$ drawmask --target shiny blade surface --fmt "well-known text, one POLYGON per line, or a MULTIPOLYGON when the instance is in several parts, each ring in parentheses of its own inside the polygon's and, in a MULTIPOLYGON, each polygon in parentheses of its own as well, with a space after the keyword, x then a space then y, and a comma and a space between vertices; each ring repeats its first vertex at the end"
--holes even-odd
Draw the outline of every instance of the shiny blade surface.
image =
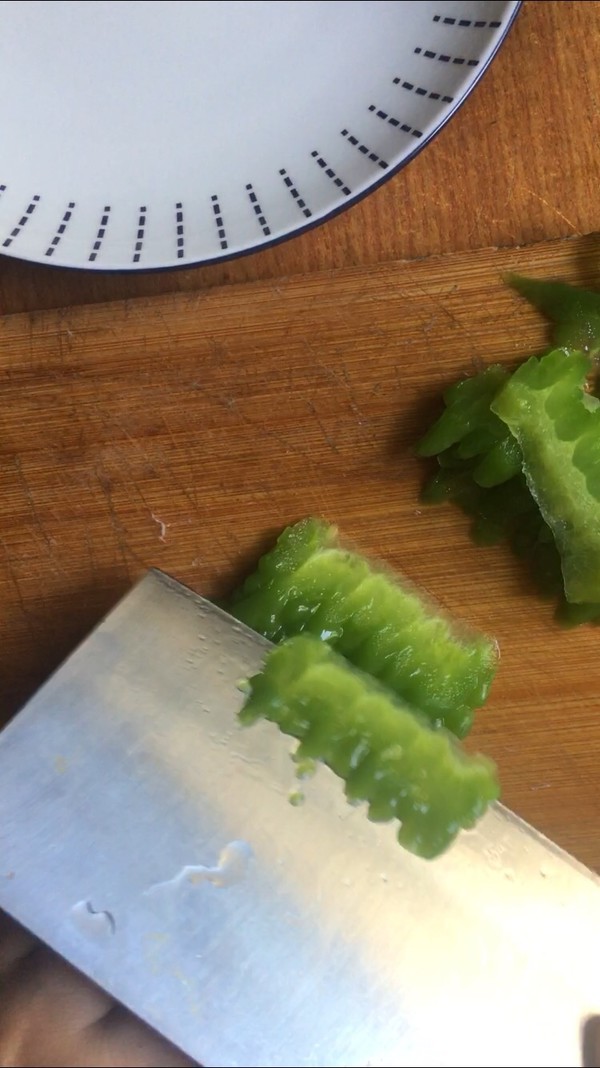
POLYGON ((582 1028, 600 1008, 600 880, 499 805, 437 862, 420 861, 399 849, 392 826, 369 824, 363 809, 348 806, 337 779, 323 767, 304 787, 305 804, 292 806, 289 795, 298 789, 289 740, 267 722, 245 729, 238 726, 239 680, 259 670, 269 644, 158 571, 149 573, 124 599, 0 735, 0 905, 141 1017, 206 1066, 532 1066, 570 1066, 582 1064, 582 1028))

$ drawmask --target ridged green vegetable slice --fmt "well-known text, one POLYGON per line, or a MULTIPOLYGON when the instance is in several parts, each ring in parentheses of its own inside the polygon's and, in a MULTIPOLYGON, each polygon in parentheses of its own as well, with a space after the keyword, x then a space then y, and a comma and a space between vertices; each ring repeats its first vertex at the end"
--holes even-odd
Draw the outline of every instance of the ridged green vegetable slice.
POLYGON ((541 311, 556 325, 553 334, 553 343, 555 347, 572 349, 582 351, 590 355, 596 355, 600 350, 600 294, 583 288, 559 282, 528 278, 515 274, 510 274, 506 277, 509 284, 541 311))
POLYGON ((358 667, 373 675, 410 704, 420 709, 435 726, 443 725, 458 736, 465 736, 472 723, 474 710, 485 702, 496 669, 497 651, 494 641, 461 628, 427 602, 414 587, 382 569, 377 570, 364 558, 339 546, 336 528, 309 518, 284 531, 273 550, 262 558, 256 571, 227 606, 233 615, 275 643, 304 631, 332 644, 358 667))
MULTIPOLYGON (((577 557, 582 544, 569 533, 573 524, 581 530, 581 516, 566 520, 562 511, 556 512, 555 522, 548 524, 553 502, 547 499, 547 509, 542 508, 531 479, 531 463, 526 466, 521 443, 522 432, 499 417, 494 402, 506 390, 509 397, 514 377, 519 383, 522 370, 512 376, 493 367, 469 379, 462 380, 444 394, 445 411, 417 448, 420 453, 430 454, 428 443, 445 445, 437 457, 440 469, 427 484, 421 498, 428 504, 450 499, 471 516, 474 541, 489 545, 507 538, 515 552, 528 562, 530 573, 541 593, 559 597, 558 618, 568 624, 600 620, 600 597, 591 585, 586 595, 591 600, 575 605, 565 600, 565 589, 574 601, 572 586, 564 583, 560 557, 567 539, 577 557)), ((550 485, 555 485, 557 495, 566 480, 572 489, 583 474, 589 490, 598 495, 598 505, 588 495, 587 528, 600 524, 600 473, 597 465, 600 431, 594 415, 598 402, 583 389, 592 364, 586 354, 562 349, 529 364, 533 369, 543 362, 545 367, 536 374, 536 389, 551 390, 551 396, 544 395, 542 419, 537 411, 531 415, 531 421, 539 430, 537 446, 532 440, 531 425, 528 430, 531 447, 536 454, 540 441, 547 452, 554 432, 560 441, 562 473, 553 462, 547 470, 550 485), (573 449, 573 462, 580 465, 579 473, 572 476, 563 441, 577 442, 577 449, 573 449)), ((558 294, 573 312, 569 299, 576 291, 564 286, 558 294)), ((600 295, 590 294, 589 314, 600 305, 600 295)), ((532 411, 521 390, 521 399, 529 415, 532 411)), ((576 498, 581 506, 583 500, 578 489, 576 498)), ((573 560, 567 567, 568 575, 573 571, 573 560)), ((544 289, 544 299, 553 295, 544 289)))
POLYGON ((417 451, 420 456, 434 456, 460 443, 464 443, 462 454, 459 448, 458 456, 475 455, 488 449, 490 445, 507 437, 504 426, 491 412, 491 402, 509 377, 508 371, 500 365, 492 365, 483 372, 455 383, 444 394, 445 411, 418 444, 417 451))
POLYGON ((425 719, 363 672, 356 670, 327 644, 311 636, 303 635, 288 639, 268 654, 263 671, 249 680, 247 697, 239 718, 247 725, 262 717, 277 724, 283 732, 299 740, 297 760, 320 760, 344 781, 348 800, 368 802, 370 819, 385 821, 400 819, 398 840, 405 848, 424 858, 434 858, 448 847, 461 828, 470 828, 500 794, 493 763, 484 757, 466 755, 447 731, 432 729, 425 719))
POLYGON ((561 558, 565 592, 568 600, 577 603, 600 602, 600 401, 586 393, 584 387, 591 366, 586 354, 559 349, 552 351, 540 359, 533 357, 517 369, 492 403, 493 410, 507 425, 520 446, 523 457, 523 469, 529 488, 554 536, 561 558))

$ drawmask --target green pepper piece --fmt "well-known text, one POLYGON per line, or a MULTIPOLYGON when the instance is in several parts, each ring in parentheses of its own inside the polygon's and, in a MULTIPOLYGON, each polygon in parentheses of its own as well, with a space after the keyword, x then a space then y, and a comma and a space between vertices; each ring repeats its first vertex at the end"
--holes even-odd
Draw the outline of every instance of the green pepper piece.
MULTIPOLYGON (((471 533, 476 544, 491 545, 507 539, 516 555, 524 560, 535 585, 542 596, 558 597, 557 618, 564 625, 571 626, 600 620, 600 603, 572 605, 565 600, 560 556, 552 533, 529 490, 522 471, 523 457, 520 445, 507 426, 499 432, 497 424, 492 431, 486 428, 486 415, 480 410, 478 415, 479 423, 470 429, 460 441, 446 448, 437 458, 441 469, 427 482, 420 497, 427 504, 450 500, 459 506, 472 520, 471 533)), ((562 400, 558 397, 559 435, 578 434, 580 412, 578 408, 571 413, 561 409, 562 400)), ((459 397, 464 380, 446 392, 447 401, 459 397)), ((584 395, 584 404, 594 407, 595 401, 584 395)), ((498 425, 502 426, 502 421, 494 416, 498 425)))
MULTIPOLYGON (((479 457, 487 453, 499 443, 499 436, 496 424, 499 430, 502 426, 501 421, 496 419, 494 429, 484 426, 475 428, 464 436, 455 447, 455 456, 461 460, 467 460, 479 457)), ((510 434, 505 438, 501 438, 502 442, 510 438, 510 434)))
POLYGON ((510 436, 505 439, 499 441, 485 453, 473 470, 473 479, 480 487, 489 488, 508 481, 521 472, 522 466, 522 454, 518 442, 510 436))
POLYGON ((524 277, 514 273, 507 276, 507 282, 554 323, 553 344, 556 348, 566 348, 580 350, 592 356, 600 352, 600 294, 564 283, 524 277))
MULTIPOLYGON (((440 467, 465 470, 465 462, 476 458, 479 463, 467 465, 475 482, 482 487, 494 486, 510 479, 521 470, 522 457, 518 445, 503 422, 492 412, 491 403, 503 385, 508 381, 509 375, 505 368, 495 364, 479 374, 458 382, 444 393, 445 411, 417 446, 417 453, 423 456, 437 455, 440 467)), ((442 478, 439 482, 440 489, 445 484, 442 478)))
POLYGON ((495 440, 506 436, 505 429, 491 412, 490 407, 493 398, 508 379, 509 375, 506 369, 500 365, 492 365, 480 374, 461 380, 449 388, 444 395, 445 411, 418 444, 417 453, 423 457, 436 455, 464 440, 470 437, 474 431, 485 432, 495 440))
POLYGON ((353 663, 384 681, 389 688, 421 709, 435 725, 443 725, 462 738, 472 725, 474 710, 485 702, 495 671, 498 651, 493 640, 462 630, 428 604, 414 588, 386 571, 374 569, 366 559, 337 545, 337 529, 315 520, 306 520, 285 531, 272 551, 263 557, 256 572, 228 606, 233 615, 275 643, 302 632, 310 633, 343 652, 353 663), (298 548, 305 536, 309 550, 307 554, 298 548), (291 542, 295 548, 294 560, 290 563, 288 548, 291 542))
POLYGON ((566 627, 571 627, 578 626, 585 623, 600 623, 600 604, 572 604, 566 601, 559 605, 557 616, 560 622, 566 627))
POLYGON ((583 391, 591 363, 585 353, 555 350, 540 359, 533 357, 519 368, 493 401, 493 410, 505 422, 520 445, 523 455, 523 469, 529 488, 554 536, 560 554, 566 599, 576 603, 600 602, 600 402, 583 391))
POLYGON ((493 763, 484 757, 466 755, 447 731, 431 729, 426 720, 364 673, 353 668, 327 644, 303 634, 285 641, 267 655, 263 671, 249 680, 247 698, 240 714, 241 723, 252 723, 261 717, 276 723, 282 732, 300 740, 296 758, 322 761, 345 782, 348 800, 368 802, 368 818, 387 821, 396 818, 402 821, 397 839, 405 848, 424 858, 434 858, 447 848, 462 828, 471 828, 500 793, 493 763))

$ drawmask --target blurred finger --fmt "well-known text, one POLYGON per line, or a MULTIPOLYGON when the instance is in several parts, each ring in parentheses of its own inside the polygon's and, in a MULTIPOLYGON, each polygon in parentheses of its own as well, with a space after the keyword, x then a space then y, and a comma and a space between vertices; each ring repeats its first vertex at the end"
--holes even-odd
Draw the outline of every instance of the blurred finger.
POLYGON ((12 983, 3 1000, 9 999, 13 1014, 18 1015, 28 1015, 34 1028, 39 1023, 48 1021, 48 1026, 76 1032, 92 1025, 108 1013, 114 1005, 114 1001, 98 987, 83 976, 50 949, 38 942, 36 947, 20 960, 12 983))
POLYGON ((94 1027, 98 1040, 104 1047, 105 1059, 100 1062, 104 1066, 115 1066, 125 1064, 130 1068, 193 1068, 196 1064, 119 1004, 109 1015, 94 1027), (122 1060, 110 1059, 116 1055, 117 1051, 122 1060))
POLYGON ((144 1024, 27 931, 4 914, 0 914, 0 1065, 20 1068, 119 1068, 192 1068, 193 1062, 144 1024))
POLYGON ((0 911, 0 980, 14 969, 16 964, 27 956, 40 944, 34 936, 4 913, 0 911))

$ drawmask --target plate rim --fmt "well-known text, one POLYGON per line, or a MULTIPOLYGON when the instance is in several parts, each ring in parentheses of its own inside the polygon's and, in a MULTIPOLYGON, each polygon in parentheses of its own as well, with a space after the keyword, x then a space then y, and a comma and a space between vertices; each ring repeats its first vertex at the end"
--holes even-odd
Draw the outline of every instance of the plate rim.
POLYGON ((23 256, 11 251, 0 253, 3 259, 46 267, 50 269, 81 273, 109 275, 144 275, 191 270, 244 258, 275 247, 318 228, 352 208, 392 179, 418 156, 434 139, 461 108, 489 69, 505 42, 522 8, 524 0, 513 0, 515 6, 493 48, 467 88, 429 134, 400 161, 359 191, 321 215, 287 232, 244 248, 205 258, 156 266, 138 266, 134 264, 116 267, 104 267, 99 264, 69 264, 53 262, 34 256, 23 256))

